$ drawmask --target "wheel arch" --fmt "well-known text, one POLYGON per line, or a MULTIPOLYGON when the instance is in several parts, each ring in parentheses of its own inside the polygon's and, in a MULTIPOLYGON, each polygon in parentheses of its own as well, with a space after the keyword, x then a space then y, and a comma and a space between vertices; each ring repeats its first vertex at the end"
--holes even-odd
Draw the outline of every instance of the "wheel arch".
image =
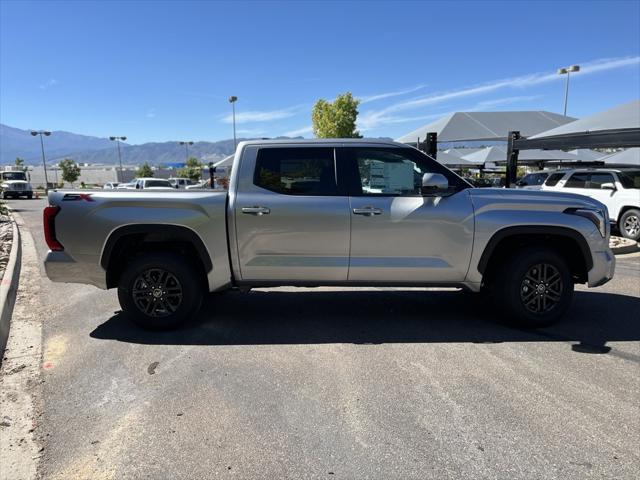
POLYGON ((195 263, 206 281, 206 276, 213 268, 212 260, 209 252, 201 238, 196 232, 189 228, 184 226, 160 224, 143 224, 139 225, 128 225, 117 228, 108 237, 103 248, 100 260, 100 264, 106 272, 106 279, 107 289, 117 286, 121 274, 127 261, 139 254, 151 251, 163 251, 176 252, 187 256, 195 263))
POLYGON ((522 226, 506 227, 496 232, 487 243, 478 263, 477 269, 483 276, 488 278, 495 270, 495 264, 500 257, 507 256, 522 246, 539 245, 551 248, 560 252, 567 260, 574 276, 578 282, 583 283, 587 281, 588 273, 593 267, 593 258, 587 241, 581 233, 570 228, 555 226, 522 226))

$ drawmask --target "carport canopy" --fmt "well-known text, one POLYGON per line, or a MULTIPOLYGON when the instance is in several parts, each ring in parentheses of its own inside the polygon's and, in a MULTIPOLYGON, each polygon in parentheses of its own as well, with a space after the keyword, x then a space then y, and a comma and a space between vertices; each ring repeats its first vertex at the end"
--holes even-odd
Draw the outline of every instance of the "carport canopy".
POLYGON ((573 122, 575 118, 545 111, 502 111, 500 112, 459 112, 451 113, 434 122, 430 123, 396 139, 399 143, 414 144, 419 140, 424 142, 428 133, 437 133, 438 142, 485 141, 507 141, 509 131, 520 131, 523 136, 529 136, 573 122))
POLYGON ((631 148, 608 155, 599 159, 603 161, 605 165, 628 166, 640 168, 640 147, 634 147, 636 148, 631 148))

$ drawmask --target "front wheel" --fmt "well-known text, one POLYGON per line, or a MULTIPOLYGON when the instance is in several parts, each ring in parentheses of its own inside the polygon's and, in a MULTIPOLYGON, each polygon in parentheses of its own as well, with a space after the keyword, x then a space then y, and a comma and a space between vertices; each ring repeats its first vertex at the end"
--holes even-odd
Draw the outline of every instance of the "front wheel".
POLYGON ((620 232, 623 237, 636 241, 640 241, 640 210, 634 209, 629 209, 620 217, 619 228, 620 232))
POLYGON ((507 320, 528 327, 542 327, 559 321, 570 305, 573 295, 574 286, 570 270, 565 260, 553 250, 545 248, 530 248, 517 252, 507 265, 502 266, 495 277, 494 300, 496 309, 503 312, 507 320))
POLYGON ((199 309, 202 300, 203 286, 197 281, 198 277, 195 267, 183 257, 172 254, 154 253, 142 256, 133 261, 122 274, 118 288, 118 298, 124 313, 140 326, 150 329, 164 329, 173 328, 186 323, 199 309))

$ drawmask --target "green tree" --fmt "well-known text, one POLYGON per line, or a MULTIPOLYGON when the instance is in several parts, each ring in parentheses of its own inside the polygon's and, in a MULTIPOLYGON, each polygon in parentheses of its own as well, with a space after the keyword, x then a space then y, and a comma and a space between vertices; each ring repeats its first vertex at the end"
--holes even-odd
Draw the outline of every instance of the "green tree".
POLYGON ((321 138, 359 138, 361 137, 356 128, 359 100, 355 99, 350 92, 348 92, 337 96, 333 103, 327 101, 323 99, 318 100, 314 106, 312 112, 312 118, 313 130, 316 137, 321 138))
POLYGON ((196 182, 200 180, 202 175, 202 170, 203 164, 198 159, 194 157, 190 157, 187 161, 185 167, 178 171, 178 175, 181 177, 188 178, 196 182))
POLYGON ((137 177, 143 178, 146 177, 153 177, 154 173, 151 167, 148 163, 149 162, 146 162, 140 166, 137 170, 136 173, 137 177))
POLYGON ((68 182, 73 186, 73 183, 77 180, 80 175, 81 171, 80 167, 78 166, 76 162, 67 158, 59 162, 59 166, 62 171, 62 177, 63 181, 68 182))
POLYGON ((18 169, 23 170, 25 169, 24 164, 24 159, 19 157, 16 157, 15 161, 15 165, 18 169))

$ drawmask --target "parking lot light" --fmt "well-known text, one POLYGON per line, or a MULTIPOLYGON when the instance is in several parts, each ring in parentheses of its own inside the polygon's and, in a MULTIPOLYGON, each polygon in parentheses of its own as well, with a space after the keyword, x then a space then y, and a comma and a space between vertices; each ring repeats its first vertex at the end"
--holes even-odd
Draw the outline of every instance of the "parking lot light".
POLYGON ((44 171, 45 183, 45 194, 49 193, 48 192, 48 180, 47 173, 45 156, 43 140, 43 136, 50 136, 52 132, 48 131, 41 130, 35 131, 37 130, 33 130, 30 132, 33 137, 39 135, 41 144, 42 158, 44 171))

